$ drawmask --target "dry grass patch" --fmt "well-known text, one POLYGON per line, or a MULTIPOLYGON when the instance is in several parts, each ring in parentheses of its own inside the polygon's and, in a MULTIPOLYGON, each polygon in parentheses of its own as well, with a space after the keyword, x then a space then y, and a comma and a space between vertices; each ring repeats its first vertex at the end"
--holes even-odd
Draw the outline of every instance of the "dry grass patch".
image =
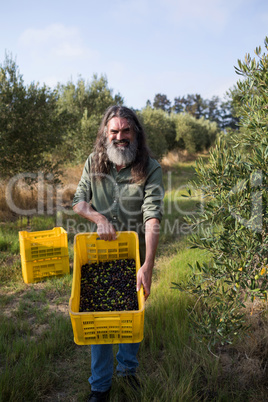
POLYGON ((81 177, 84 166, 84 164, 79 164, 81 165, 73 166, 66 166, 62 175, 61 178, 60 178, 63 184, 63 185, 67 185, 70 183, 77 185, 81 177))
POLYGON ((81 176, 84 165, 73 166, 66 166, 62 175, 60 178, 61 183, 57 184, 44 179, 42 175, 40 175, 39 182, 28 184, 24 179, 19 179, 12 183, 12 181, 4 181, 0 182, 0 221, 14 221, 20 216, 25 215, 30 217, 34 214, 50 214, 55 213, 58 207, 70 208, 74 194, 81 176))
POLYGON ((16 219, 20 215, 20 211, 28 211, 37 208, 38 198, 38 189, 36 183, 31 186, 26 183, 22 180, 18 180, 14 185, 10 186, 8 181, 2 182, 0 185, 0 221, 12 221, 16 219))
POLYGON ((194 162, 200 157, 204 158, 208 158, 208 152, 205 152, 207 151, 201 153, 191 154, 186 150, 173 150, 171 151, 170 151, 164 156, 160 162, 162 167, 164 171, 166 171, 178 166, 178 165, 183 164, 186 166, 189 165, 193 165, 194 162))
POLYGON ((261 402, 265 400, 264 396, 268 394, 268 323, 267 319, 268 313, 267 305, 263 303, 261 309, 259 303, 257 308, 253 314, 252 306, 247 307, 247 320, 250 327, 249 331, 245 333, 242 339, 233 345, 222 346, 218 348, 220 374, 219 381, 229 383, 231 388, 238 389, 242 392, 250 389, 251 393, 250 402, 261 402))

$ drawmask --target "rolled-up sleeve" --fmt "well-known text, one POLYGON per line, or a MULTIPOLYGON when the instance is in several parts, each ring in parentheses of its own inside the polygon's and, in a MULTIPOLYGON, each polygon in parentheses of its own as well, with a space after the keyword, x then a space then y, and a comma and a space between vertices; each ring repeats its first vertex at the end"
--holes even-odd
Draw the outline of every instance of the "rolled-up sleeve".
POLYGON ((73 199, 72 206, 73 206, 77 204, 82 201, 90 202, 92 195, 91 185, 90 172, 90 158, 88 158, 85 164, 81 178, 79 182, 73 199))
POLYGON ((157 218, 161 222, 163 214, 163 206, 164 190, 162 176, 162 171, 161 167, 158 163, 150 172, 147 178, 144 189, 144 200, 142 208, 143 214, 143 223, 152 218, 157 218))

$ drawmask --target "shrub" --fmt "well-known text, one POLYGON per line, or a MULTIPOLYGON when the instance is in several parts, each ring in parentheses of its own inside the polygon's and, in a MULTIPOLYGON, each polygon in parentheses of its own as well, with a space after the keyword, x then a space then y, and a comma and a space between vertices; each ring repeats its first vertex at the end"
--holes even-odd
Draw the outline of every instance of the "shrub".
POLYGON ((209 148, 214 142, 219 131, 216 123, 205 119, 204 117, 197 119, 186 112, 185 114, 174 114, 172 117, 175 125, 176 135, 176 141, 181 149, 186 149, 190 153, 199 152, 209 148))
POLYGON ((175 135, 176 137, 175 129, 173 121, 167 113, 160 109, 153 109, 148 106, 137 113, 144 127, 147 137, 147 141, 150 148, 154 156, 158 159, 162 157, 167 151, 173 149, 175 144, 175 135))

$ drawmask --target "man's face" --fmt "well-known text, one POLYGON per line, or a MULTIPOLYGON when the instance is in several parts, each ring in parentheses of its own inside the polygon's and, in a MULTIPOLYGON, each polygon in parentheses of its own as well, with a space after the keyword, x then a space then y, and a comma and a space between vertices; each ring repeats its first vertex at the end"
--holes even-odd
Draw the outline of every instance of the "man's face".
POLYGON ((131 127, 127 119, 118 117, 114 117, 107 123, 107 154, 110 161, 119 166, 125 166, 132 163, 136 157, 137 145, 136 136, 134 131, 131 127))
POLYGON ((131 128, 127 118, 113 117, 108 123, 107 127, 107 131, 108 141, 113 144, 117 147, 126 147, 133 141, 135 137, 134 130, 131 128))

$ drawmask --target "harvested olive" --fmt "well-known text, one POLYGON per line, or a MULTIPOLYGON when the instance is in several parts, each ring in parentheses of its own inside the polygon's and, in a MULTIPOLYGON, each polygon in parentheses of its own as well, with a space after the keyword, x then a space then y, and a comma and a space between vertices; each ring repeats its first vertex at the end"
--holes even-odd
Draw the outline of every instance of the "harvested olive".
POLYGON ((81 280, 80 303, 79 312, 111 311, 138 310, 138 304, 136 288, 136 268, 134 259, 121 259, 115 260, 81 265, 81 280))

